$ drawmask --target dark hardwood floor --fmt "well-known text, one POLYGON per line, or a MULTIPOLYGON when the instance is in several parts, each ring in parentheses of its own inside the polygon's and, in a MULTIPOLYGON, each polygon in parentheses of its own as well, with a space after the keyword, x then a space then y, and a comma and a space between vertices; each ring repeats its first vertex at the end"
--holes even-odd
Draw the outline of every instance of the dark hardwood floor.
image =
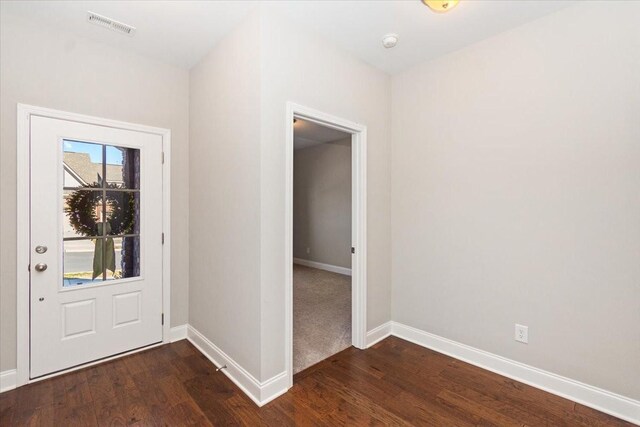
POLYGON ((181 341, 26 386, 0 395, 0 425, 86 426, 101 425, 109 426, 258 425, 280 426, 299 425, 423 425, 446 426, 487 425, 546 425, 561 426, 632 425, 597 411, 396 338, 390 337, 365 351, 350 348, 298 374, 293 389, 260 409, 187 341, 181 341))

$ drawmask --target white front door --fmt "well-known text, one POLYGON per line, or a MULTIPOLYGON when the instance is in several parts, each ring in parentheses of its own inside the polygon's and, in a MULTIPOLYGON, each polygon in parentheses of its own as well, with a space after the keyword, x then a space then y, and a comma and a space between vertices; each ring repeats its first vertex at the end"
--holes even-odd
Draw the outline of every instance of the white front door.
POLYGON ((160 135, 32 115, 30 129, 30 242, 30 377, 34 378, 162 341, 162 139, 160 135))

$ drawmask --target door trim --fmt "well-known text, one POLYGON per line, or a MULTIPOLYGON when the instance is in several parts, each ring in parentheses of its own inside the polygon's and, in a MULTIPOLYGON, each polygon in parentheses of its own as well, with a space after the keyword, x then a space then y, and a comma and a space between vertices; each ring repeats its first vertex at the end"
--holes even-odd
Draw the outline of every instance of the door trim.
MULTIPOLYGON (((32 116, 37 116, 133 131, 155 134, 162 136, 162 150, 164 154, 163 171, 163 200, 162 204, 164 241, 162 252, 162 285, 164 322, 162 330, 162 343, 170 343, 170 310, 171 264, 170 200, 171 130, 62 111, 18 103, 17 108, 17 224, 16 266, 17 322, 16 340, 17 347, 16 386, 18 387, 29 383, 30 351, 30 328, 29 289, 30 277, 28 269, 30 261, 30 122, 32 116)), ((47 377, 63 374, 77 367, 46 376, 47 377)))
POLYGON ((285 369, 288 381, 288 388, 293 387, 293 165, 294 138, 293 119, 299 118, 348 133, 352 135, 352 244, 355 249, 355 253, 352 258, 352 345, 360 349, 366 349, 367 319, 367 130, 366 126, 310 108, 287 101, 285 118, 286 122, 285 163, 285 299, 285 369))

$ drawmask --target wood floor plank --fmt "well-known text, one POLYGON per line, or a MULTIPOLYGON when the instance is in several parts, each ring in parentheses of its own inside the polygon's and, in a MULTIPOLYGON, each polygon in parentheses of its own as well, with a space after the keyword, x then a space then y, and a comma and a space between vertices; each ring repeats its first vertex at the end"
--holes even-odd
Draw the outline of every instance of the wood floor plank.
POLYGON ((542 425, 550 421, 545 417, 541 417, 529 411, 524 407, 517 405, 513 405, 501 396, 493 393, 482 393, 470 388, 465 387, 457 384, 451 384, 446 387, 446 390, 450 391, 463 398, 477 403, 491 410, 499 413, 514 420, 517 420, 528 425, 542 425))
MULTIPOLYGON (((115 399, 117 395, 118 384, 112 382, 109 374, 108 365, 107 366, 100 364, 98 365, 92 366, 86 369, 86 376, 92 398, 94 401, 115 399)), ((126 358, 122 360, 125 362, 126 358)))
POLYGON ((153 375, 146 371, 144 372, 139 372, 132 375, 132 379, 136 387, 142 394, 144 400, 149 407, 154 405, 161 406, 165 404, 168 399, 162 388, 159 387, 155 378, 153 375))
POLYGON ((216 372, 211 362, 186 340, 162 346, 22 387, 0 395, 0 426, 215 426, 222 425, 287 427, 292 426, 382 425, 387 426, 469 426, 473 425, 512 426, 627 426, 631 424, 584 406, 394 337, 389 337, 365 351, 349 348, 295 375, 294 385, 289 392, 260 408, 221 372, 216 372))
POLYGON ((90 387, 84 370, 80 370, 69 373, 59 377, 59 380, 53 382, 53 395, 55 406, 63 404, 73 406, 79 406, 91 402, 92 398, 90 387))
POLYGON ((28 389, 22 387, 9 393, 16 393, 16 402, 19 410, 26 409, 43 407, 52 405, 54 402, 54 386, 52 381, 40 381, 30 384, 28 389))
POLYGON ((14 417, 12 425, 19 426, 37 426, 42 427, 55 425, 54 418, 55 409, 53 405, 45 405, 47 406, 42 406, 28 410, 24 409, 17 412, 14 417))
POLYGON ((100 427, 109 426, 128 426, 128 416, 125 408, 120 396, 111 399, 94 401, 93 407, 97 422, 100 427))
POLYGON ((150 408, 137 389, 132 389, 120 394, 113 399, 95 401, 94 405, 96 416, 100 425, 130 425, 145 422, 151 422, 153 419, 150 408))
POLYGON ((444 401, 457 408, 462 412, 471 413, 476 415, 487 424, 496 425, 526 425, 520 420, 506 415, 485 405, 480 402, 465 397, 450 390, 445 389, 438 395, 438 399, 444 401))
POLYGON ((15 391, 13 392, 0 393, 0 426, 9 426, 13 424, 13 420, 16 409, 16 397, 17 393, 15 391))
POLYGON ((428 400, 422 399, 411 393, 403 392, 395 399, 389 399, 385 401, 385 406, 391 411, 403 417, 413 425, 432 426, 440 426, 465 427, 475 425, 475 420, 468 415, 461 416, 455 411, 449 410, 449 408, 436 400, 428 400))

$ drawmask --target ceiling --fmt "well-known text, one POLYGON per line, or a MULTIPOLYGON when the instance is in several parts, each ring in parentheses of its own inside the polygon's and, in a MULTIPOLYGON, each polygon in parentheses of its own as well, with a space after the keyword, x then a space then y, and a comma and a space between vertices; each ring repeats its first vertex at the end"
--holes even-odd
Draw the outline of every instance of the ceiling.
POLYGON ((569 1, 480 0, 461 0, 456 8, 445 14, 433 13, 418 0, 399 1, 324 1, 274 2, 269 4, 281 14, 341 46, 366 62, 393 75, 421 62, 440 56, 540 17, 574 3, 569 1), (396 47, 389 49, 382 47, 382 37, 389 33, 398 33, 399 41, 396 47))
POLYGON ((1 13, 9 12, 77 34, 95 41, 131 51, 185 68, 190 68, 198 63, 219 40, 237 26, 255 5, 255 2, 233 1, 87 1, 80 0, 68 1, 3 1, 1 3, 1 13), (120 34, 87 22, 87 11, 91 11, 107 17, 136 27, 136 34, 132 37, 120 34))
MULTIPOLYGON (((392 1, 298 1, 285 0, 260 3, 297 24, 326 38, 370 64, 391 74, 400 72, 420 62, 434 58, 527 22, 569 5, 571 1, 462 0, 456 8, 445 14, 434 14, 418 0, 392 1), (391 32, 399 34, 399 43, 394 49, 385 49, 381 43, 382 36, 391 32)), ((186 68, 194 66, 221 38, 235 27, 258 3, 248 1, 2 1, 2 13, 9 12, 58 27, 97 41, 129 50, 186 68), (89 10, 136 27, 137 31, 134 37, 124 36, 86 22, 86 14, 89 10)))
POLYGON ((349 137, 347 133, 324 126, 302 119, 296 119, 294 126, 294 150, 298 150, 320 144, 330 142, 349 137))

